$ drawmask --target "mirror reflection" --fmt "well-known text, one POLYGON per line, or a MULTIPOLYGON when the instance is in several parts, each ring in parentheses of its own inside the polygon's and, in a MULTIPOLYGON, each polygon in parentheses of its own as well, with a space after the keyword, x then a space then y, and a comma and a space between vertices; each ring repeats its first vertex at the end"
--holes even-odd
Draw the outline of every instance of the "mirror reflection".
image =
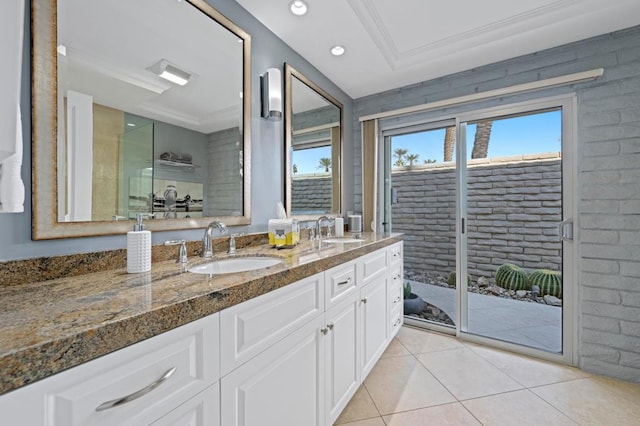
POLYGON ((63 222, 133 219, 137 213, 148 214, 157 219, 242 215, 242 92, 243 88, 241 39, 222 26, 212 25, 212 19, 189 3, 172 0, 148 0, 103 2, 80 0, 58 0, 58 158, 59 175, 58 190, 58 220, 63 222), (216 54, 204 54, 214 42, 216 54), (180 31, 170 30, 181 22, 180 31))
POLYGON ((314 216, 340 213, 341 135, 342 105, 327 93, 293 68, 285 64, 287 109, 285 115, 286 123, 287 165, 287 208, 290 215, 301 216, 314 216))
POLYGON ((214 9, 204 0, 115 0, 111 1, 63 0, 32 0, 34 164, 33 171, 34 194, 33 239, 61 238, 119 233, 131 227, 123 222, 142 212, 156 219, 148 222, 148 230, 162 230, 203 227, 214 218, 235 226, 250 223, 250 171, 247 167, 250 163, 250 36, 214 9))

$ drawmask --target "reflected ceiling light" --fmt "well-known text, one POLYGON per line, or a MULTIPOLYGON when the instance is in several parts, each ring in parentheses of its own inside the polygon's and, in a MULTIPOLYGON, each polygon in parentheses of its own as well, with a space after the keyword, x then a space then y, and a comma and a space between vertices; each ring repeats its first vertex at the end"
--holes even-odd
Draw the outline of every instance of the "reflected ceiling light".
POLYGON ((308 10, 308 6, 304 1, 300 0, 294 0, 289 4, 290 12, 297 16, 302 16, 306 14, 308 10))
POLYGON ((331 54, 335 56, 342 56, 345 52, 346 51, 344 47, 340 45, 334 45, 330 50, 331 54))
POLYGON ((179 68, 175 65, 170 63, 165 59, 161 59, 161 60, 147 69, 160 77, 165 79, 174 83, 182 86, 187 84, 191 76, 191 74, 179 68))

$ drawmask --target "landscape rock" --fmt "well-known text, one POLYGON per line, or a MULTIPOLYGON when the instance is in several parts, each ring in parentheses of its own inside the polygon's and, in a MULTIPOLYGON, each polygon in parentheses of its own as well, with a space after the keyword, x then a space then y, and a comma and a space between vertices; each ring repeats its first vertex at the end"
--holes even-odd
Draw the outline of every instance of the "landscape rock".
POLYGON ((525 297, 527 295, 527 291, 525 290, 517 290, 516 293, 517 296, 520 297, 525 297))
POLYGON ((555 306, 562 306, 562 300, 554 296, 550 295, 545 295, 543 298, 545 303, 548 305, 555 306))

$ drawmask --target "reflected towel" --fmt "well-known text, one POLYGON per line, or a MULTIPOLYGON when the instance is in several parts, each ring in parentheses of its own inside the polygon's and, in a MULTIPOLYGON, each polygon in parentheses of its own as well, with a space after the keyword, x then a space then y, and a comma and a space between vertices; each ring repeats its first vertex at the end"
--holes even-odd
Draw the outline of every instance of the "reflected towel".
POLYGON ((160 158, 161 160, 177 162, 188 164, 192 164, 192 155, 187 153, 179 153, 171 151, 161 153, 160 158))

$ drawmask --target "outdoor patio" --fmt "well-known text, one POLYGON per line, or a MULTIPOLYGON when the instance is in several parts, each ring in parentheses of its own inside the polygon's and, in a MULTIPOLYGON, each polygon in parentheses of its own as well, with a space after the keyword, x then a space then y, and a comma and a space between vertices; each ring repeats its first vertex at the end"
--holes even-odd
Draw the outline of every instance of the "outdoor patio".
MULTIPOLYGON (((474 293, 469 293, 469 332, 492 338, 498 339, 557 353, 562 352, 562 308, 538 303, 521 301, 474 293)), ((412 287, 412 291, 424 300, 446 312, 452 320, 456 321, 456 310, 455 289, 413 281, 408 281, 412 287)))

